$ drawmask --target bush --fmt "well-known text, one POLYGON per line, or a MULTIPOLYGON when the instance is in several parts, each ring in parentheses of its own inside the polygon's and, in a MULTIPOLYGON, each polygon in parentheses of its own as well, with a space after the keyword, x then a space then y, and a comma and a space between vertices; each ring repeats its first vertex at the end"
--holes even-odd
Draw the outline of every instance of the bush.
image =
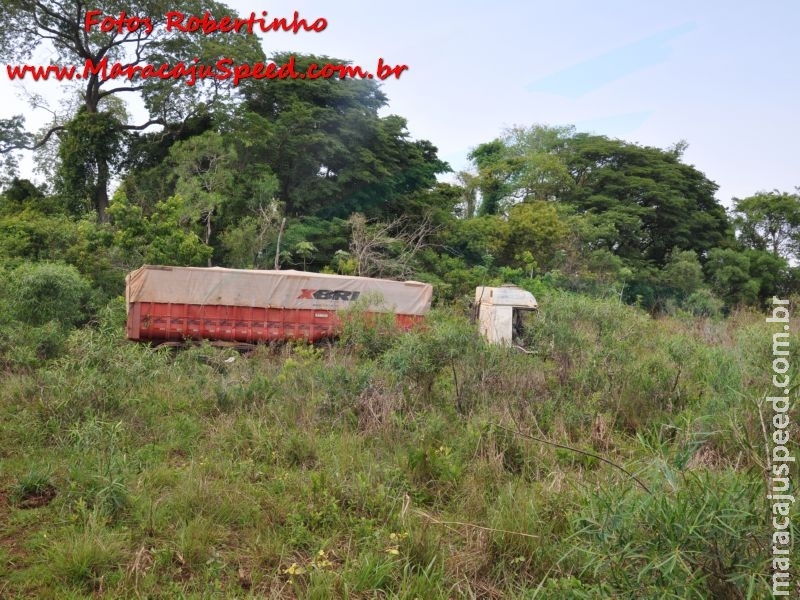
POLYGON ((30 325, 41 326, 51 321, 55 321, 63 325, 72 326, 77 325, 85 321, 88 315, 88 303, 91 291, 90 283, 81 276, 75 267, 58 263, 24 263, 11 272, 6 292, 8 296, 11 317, 30 325))
POLYGON ((367 314, 365 305, 357 305, 356 308, 341 312, 341 331, 339 335, 339 344, 343 347, 350 349, 358 357, 369 359, 375 358, 383 354, 391 347, 400 331, 396 323, 395 315, 390 313, 377 313, 367 314))
MULTIPOLYGON (((425 327, 399 337, 396 343, 383 356, 383 364, 387 371, 399 381, 417 389, 423 399, 429 399, 437 376, 446 370, 455 372, 456 365, 468 355, 469 350, 482 343, 475 329, 467 319, 455 316, 444 311, 437 310, 430 313, 425 327)), ((458 382, 454 381, 456 399, 459 409, 465 408, 461 405, 462 397, 458 382)))
POLYGON ((689 296, 683 303, 683 308, 695 316, 719 317, 722 313, 724 306, 724 302, 718 298, 709 290, 704 288, 696 291, 689 296))
POLYGON ((68 335, 64 327, 53 321, 51 321, 39 327, 30 327, 21 323, 13 322, 5 325, 0 332, 0 367, 16 370, 23 370, 37 367, 44 361, 56 358, 61 355, 64 350, 68 335))

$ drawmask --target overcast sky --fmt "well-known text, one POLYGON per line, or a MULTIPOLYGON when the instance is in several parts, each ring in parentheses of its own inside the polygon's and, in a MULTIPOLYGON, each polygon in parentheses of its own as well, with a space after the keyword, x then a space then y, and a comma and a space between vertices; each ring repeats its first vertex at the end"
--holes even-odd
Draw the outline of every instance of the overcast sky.
MULTIPOLYGON (((689 143, 684 158, 721 186, 716 197, 728 206, 732 197, 744 197, 761 190, 793 191, 800 183, 800 66, 800 2, 789 0, 757 3, 737 1, 654 2, 645 0, 564 0, 560 2, 449 0, 389 2, 358 0, 277 0, 271 1, 231 0, 227 4, 244 16, 266 10, 270 17, 292 17, 294 10, 310 21, 323 16, 329 24, 323 33, 260 33, 265 52, 288 51, 323 54, 374 69, 379 57, 392 64, 406 64, 410 68, 397 80, 382 84, 390 103, 388 111, 406 118, 412 137, 430 140, 455 170, 467 168, 468 150, 501 134, 505 128, 516 125, 574 125, 580 129, 647 145, 668 147, 682 139, 689 143)), ((3 101, 0 117, 24 112, 36 123, 36 118, 20 99, 3 101)), ((2 69, 0 92, 5 97, 19 93, 2 69)), ((28 91, 42 94, 48 86, 30 81, 28 91)))

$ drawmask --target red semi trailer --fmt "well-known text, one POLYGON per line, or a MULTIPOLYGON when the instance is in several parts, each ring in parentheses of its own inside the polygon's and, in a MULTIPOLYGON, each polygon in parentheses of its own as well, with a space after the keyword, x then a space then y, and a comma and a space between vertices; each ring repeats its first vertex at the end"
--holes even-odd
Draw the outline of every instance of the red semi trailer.
POLYGON ((400 328, 408 329, 421 320, 430 308, 432 287, 424 283, 282 270, 248 270, 217 268, 154 266, 147 265, 130 273, 126 278, 127 337, 132 340, 159 342, 178 342, 198 340, 244 344, 299 339, 314 341, 335 336, 340 326, 340 311, 360 300, 367 313, 393 313, 400 328))

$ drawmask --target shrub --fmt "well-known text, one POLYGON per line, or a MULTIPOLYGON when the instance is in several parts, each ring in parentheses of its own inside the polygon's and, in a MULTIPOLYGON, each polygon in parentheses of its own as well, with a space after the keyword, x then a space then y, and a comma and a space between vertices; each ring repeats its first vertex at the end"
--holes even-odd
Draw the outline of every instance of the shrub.
POLYGON ((718 298, 709 290, 701 288, 690 295, 683 303, 683 308, 695 316, 719 317, 722 313, 724 306, 724 302, 718 298))
POLYGON ((0 331, 0 368, 4 368, 18 371, 37 367, 44 361, 55 358, 61 355, 65 347, 68 333, 60 324, 51 321, 39 327, 33 327, 17 322, 12 322, 4 326, 0 331))
POLYGON ((400 332, 393 313, 367 313, 370 302, 381 303, 376 299, 366 297, 358 299, 354 306, 346 310, 340 311, 339 316, 341 320, 341 330, 339 334, 339 344, 362 358, 375 358, 381 355, 389 349, 400 332))
MULTIPOLYGON (((444 371, 455 373, 457 364, 467 356, 471 348, 481 343, 476 330, 467 319, 454 316, 443 311, 432 311, 425 328, 400 337, 390 350, 383 355, 383 363, 387 370, 400 381, 416 388, 424 399, 429 399, 437 376, 444 371)), ((457 408, 463 409, 460 382, 454 381, 457 408)))
POLYGON ((75 267, 69 265, 56 263, 23 263, 12 272, 7 290, 12 316, 18 320, 33 326, 41 326, 51 321, 55 321, 66 326, 76 325, 86 320, 88 313, 88 302, 91 291, 89 282, 81 276, 75 267))

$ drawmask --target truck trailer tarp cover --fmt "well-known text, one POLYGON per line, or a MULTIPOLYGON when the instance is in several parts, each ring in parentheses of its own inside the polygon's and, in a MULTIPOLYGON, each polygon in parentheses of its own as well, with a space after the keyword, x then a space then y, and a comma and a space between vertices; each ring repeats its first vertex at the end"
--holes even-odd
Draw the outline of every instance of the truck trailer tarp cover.
POLYGON ((358 299, 369 303, 369 311, 413 315, 425 315, 430 307, 432 292, 431 285, 415 282, 405 282, 362 277, 321 274, 287 270, 248 270, 217 268, 144 266, 126 276, 126 299, 128 306, 136 302, 257 307, 277 307, 291 309, 345 309, 358 299))

